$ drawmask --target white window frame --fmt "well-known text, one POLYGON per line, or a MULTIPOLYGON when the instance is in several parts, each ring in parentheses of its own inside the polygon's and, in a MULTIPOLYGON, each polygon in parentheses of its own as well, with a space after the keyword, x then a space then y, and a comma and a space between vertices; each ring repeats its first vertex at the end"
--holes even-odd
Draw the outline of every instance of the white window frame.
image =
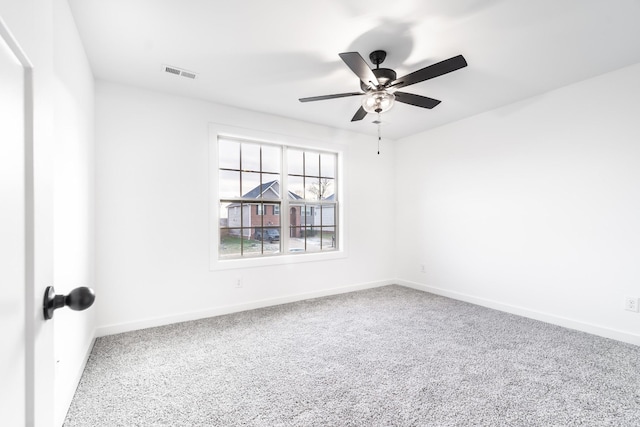
MULTIPOLYGON (((210 206, 209 216, 210 220, 209 246, 210 250, 210 270, 217 270, 234 269, 317 261, 328 261, 347 257, 347 227, 345 227, 345 182, 343 170, 347 155, 343 145, 330 141, 316 140, 303 137, 295 137, 214 123, 209 123, 209 166, 210 188, 209 192, 210 206), (261 144, 268 144, 312 151, 328 152, 337 154, 336 174, 336 192, 339 196, 339 201, 337 205, 336 222, 337 245, 338 249, 324 252, 287 253, 254 257, 227 259, 219 259, 219 238, 220 228, 218 174, 219 163, 218 158, 218 137, 226 137, 261 144)), ((288 188, 287 181, 287 173, 286 156, 283 156, 282 174, 283 188, 288 188)), ((289 230, 289 220, 288 215, 281 215, 280 225, 282 230, 289 230)))

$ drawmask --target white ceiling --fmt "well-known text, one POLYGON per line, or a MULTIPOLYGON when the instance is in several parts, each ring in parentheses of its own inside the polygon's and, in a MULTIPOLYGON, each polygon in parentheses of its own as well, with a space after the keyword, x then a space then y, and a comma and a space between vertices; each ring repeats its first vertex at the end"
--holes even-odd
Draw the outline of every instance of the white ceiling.
POLYGON ((300 104, 297 98, 361 90, 358 79, 337 56, 339 52, 357 51, 367 60, 370 52, 381 48, 389 53, 383 67, 395 69, 399 76, 459 54, 464 55, 469 65, 461 70, 401 89, 443 101, 433 111, 398 103, 384 116, 384 137, 396 139, 485 111, 632 64, 640 62, 640 0, 315 0, 68 0, 96 78, 177 94, 373 135, 377 131, 372 114, 360 122, 349 122, 359 106, 359 96, 300 104), (195 81, 163 72, 163 63, 199 73, 195 81))

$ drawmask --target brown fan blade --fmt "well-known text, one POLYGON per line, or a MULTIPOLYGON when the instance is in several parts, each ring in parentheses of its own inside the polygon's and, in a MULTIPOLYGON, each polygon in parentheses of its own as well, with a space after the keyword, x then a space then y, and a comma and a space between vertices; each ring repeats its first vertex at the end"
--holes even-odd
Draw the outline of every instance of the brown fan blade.
POLYGON ((465 58, 461 55, 456 56, 421 69, 395 80, 385 87, 390 88, 398 88, 410 85, 443 75, 467 66, 465 58))
POLYGON ((352 122, 355 121, 359 121, 363 119, 367 114, 366 110, 361 106, 355 114, 351 120, 352 122))
POLYGON ((307 102, 323 100, 330 99, 345 97, 361 95, 365 94, 361 92, 351 92, 349 93, 345 93, 328 95, 311 97, 301 98, 298 100, 301 102, 307 102))
POLYGON ((396 101, 407 104, 429 109, 433 108, 438 105, 442 101, 431 98, 409 93, 403 92, 395 92, 396 101))
POLYGON ((373 86, 377 87, 379 85, 379 81, 371 69, 366 62, 358 52, 347 52, 338 54, 345 63, 358 77, 366 86, 373 86))

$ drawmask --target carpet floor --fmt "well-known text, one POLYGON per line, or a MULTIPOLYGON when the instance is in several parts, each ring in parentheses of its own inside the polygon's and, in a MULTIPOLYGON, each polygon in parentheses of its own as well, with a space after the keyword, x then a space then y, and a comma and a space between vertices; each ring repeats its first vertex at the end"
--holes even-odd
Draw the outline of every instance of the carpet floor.
POLYGON ((65 426, 522 426, 640 426, 640 347, 611 340, 399 286, 384 287, 104 337, 97 339, 65 421, 65 426))

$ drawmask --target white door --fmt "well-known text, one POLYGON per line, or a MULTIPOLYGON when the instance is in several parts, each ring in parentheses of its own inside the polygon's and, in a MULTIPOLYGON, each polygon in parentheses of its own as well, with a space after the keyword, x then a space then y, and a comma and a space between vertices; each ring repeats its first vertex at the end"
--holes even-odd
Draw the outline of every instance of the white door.
MULTIPOLYGON (((0 346, 0 425, 9 427, 16 426, 49 426, 53 425, 52 405, 53 397, 51 376, 47 373, 53 366, 53 355, 51 350, 52 328, 44 322, 41 305, 43 295, 37 295, 46 284, 34 285, 36 255, 33 248, 38 239, 34 232, 35 203, 33 187, 34 178, 33 159, 33 132, 34 126, 31 64, 0 16, 0 332, 2 339, 0 346)), ((52 256, 52 252, 45 249, 42 256, 48 258, 52 256)))
POLYGON ((12 426, 25 425, 25 398, 26 349, 25 332, 26 325, 25 306, 26 279, 25 274, 25 130, 24 108, 25 104, 24 77, 24 68, 3 37, 0 41, 0 109, 0 304, 0 329, 3 335, 3 344, 0 356, 0 412, 3 418, 2 422, 12 426))

